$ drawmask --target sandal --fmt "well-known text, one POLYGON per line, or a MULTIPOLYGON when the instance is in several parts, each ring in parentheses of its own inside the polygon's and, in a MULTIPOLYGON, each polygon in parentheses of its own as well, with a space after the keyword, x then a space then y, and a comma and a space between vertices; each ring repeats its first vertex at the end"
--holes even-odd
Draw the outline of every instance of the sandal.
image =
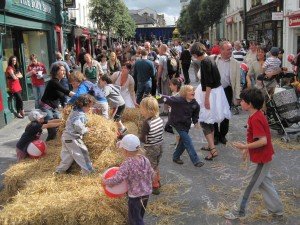
POLYGON ((201 147, 200 151, 201 150, 205 151, 209 151, 212 150, 208 147, 201 147))
POLYGON ((217 150, 215 148, 211 148, 213 149, 210 149, 210 154, 204 158, 206 159, 204 160, 210 160, 208 161, 214 160, 212 159, 218 156, 217 150))

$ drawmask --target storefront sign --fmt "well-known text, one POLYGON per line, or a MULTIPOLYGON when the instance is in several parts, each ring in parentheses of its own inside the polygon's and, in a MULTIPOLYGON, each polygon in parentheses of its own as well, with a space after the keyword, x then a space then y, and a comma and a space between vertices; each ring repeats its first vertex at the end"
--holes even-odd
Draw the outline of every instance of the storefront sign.
POLYGON ((34 9, 36 9, 46 13, 50 14, 52 13, 51 6, 47 3, 41 0, 14 0, 14 3, 17 4, 18 4, 30 7, 34 9))
POLYGON ((272 12, 272 20, 283 20, 283 12, 272 12))
POLYGON ((296 16, 289 17, 289 26, 291 27, 300 26, 300 15, 296 16))
POLYGON ((76 8, 76 1, 74 0, 64 0, 64 8, 76 8))

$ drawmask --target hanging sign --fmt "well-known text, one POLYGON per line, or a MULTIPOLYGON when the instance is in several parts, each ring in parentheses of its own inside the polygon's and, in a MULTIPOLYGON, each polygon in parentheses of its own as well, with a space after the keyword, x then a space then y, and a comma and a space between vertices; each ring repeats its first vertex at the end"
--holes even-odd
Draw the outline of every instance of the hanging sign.
POLYGON ((275 21, 282 20, 283 20, 283 12, 272 12, 272 20, 277 20, 275 21))
POLYGON ((292 27, 300 26, 300 15, 296 16, 293 16, 289 17, 289 26, 292 27))
POLYGON ((64 0, 64 8, 76 8, 76 0, 64 0))

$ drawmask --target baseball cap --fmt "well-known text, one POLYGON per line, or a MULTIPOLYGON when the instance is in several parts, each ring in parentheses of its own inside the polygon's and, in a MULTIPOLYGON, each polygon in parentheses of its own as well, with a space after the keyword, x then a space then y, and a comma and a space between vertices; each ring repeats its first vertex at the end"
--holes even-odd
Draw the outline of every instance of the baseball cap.
POLYGON ((28 118, 30 121, 36 121, 47 116, 47 113, 44 112, 38 109, 35 109, 33 110, 29 113, 28 118))
POLYGON ((132 152, 137 151, 139 146, 140 146, 140 141, 138 137, 132 134, 128 134, 124 136, 121 141, 117 142, 118 149, 119 148, 123 148, 128 151, 132 152))
POLYGON ((278 56, 279 52, 279 48, 277 47, 273 47, 270 49, 270 53, 275 56, 278 56))

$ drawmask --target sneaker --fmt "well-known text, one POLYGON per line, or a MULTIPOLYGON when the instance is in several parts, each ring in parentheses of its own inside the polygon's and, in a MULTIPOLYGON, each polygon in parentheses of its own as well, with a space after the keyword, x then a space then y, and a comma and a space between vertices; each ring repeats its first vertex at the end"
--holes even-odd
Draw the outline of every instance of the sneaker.
POLYGON ((270 210, 262 210, 261 213, 262 215, 268 217, 268 216, 279 217, 283 217, 283 212, 278 212, 274 213, 269 211, 270 210))
POLYGON ((233 115, 238 115, 239 114, 239 110, 237 106, 234 106, 232 109, 233 115))
POLYGON ((126 126, 124 129, 119 129, 120 135, 124 135, 127 131, 127 130, 126 126))
POLYGON ((180 159, 173 159, 173 163, 174 162, 181 165, 185 163, 180 159))
POLYGON ((160 193, 160 191, 158 187, 157 188, 153 188, 152 194, 157 195, 161 194, 160 193))
POLYGON ((193 165, 196 167, 201 167, 206 163, 202 162, 197 162, 197 163, 193 165))
POLYGON ((245 215, 241 215, 235 211, 226 211, 224 214, 224 216, 226 219, 233 220, 244 218, 245 218, 245 215))

